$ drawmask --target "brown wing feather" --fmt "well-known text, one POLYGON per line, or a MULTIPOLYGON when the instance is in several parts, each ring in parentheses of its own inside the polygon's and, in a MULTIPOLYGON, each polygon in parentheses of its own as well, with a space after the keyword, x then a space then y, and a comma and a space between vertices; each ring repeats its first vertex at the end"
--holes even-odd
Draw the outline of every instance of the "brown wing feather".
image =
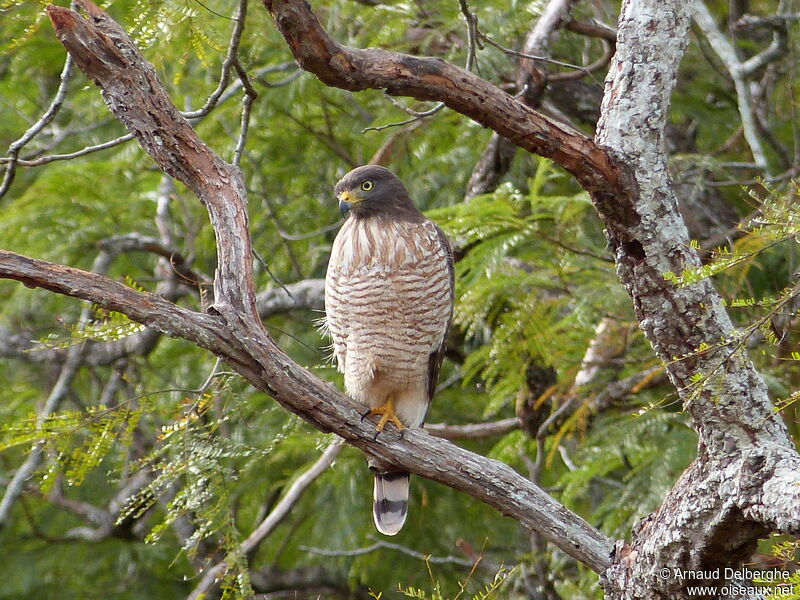
POLYGON ((453 313, 453 306, 455 287, 454 264, 452 246, 443 231, 437 226, 435 226, 439 241, 446 253, 447 257, 447 268, 449 273, 450 291, 450 309, 447 324, 441 345, 433 352, 429 355, 428 376, 428 397, 429 405, 432 400, 436 390, 436 386, 441 366, 445 355, 446 345, 453 313))

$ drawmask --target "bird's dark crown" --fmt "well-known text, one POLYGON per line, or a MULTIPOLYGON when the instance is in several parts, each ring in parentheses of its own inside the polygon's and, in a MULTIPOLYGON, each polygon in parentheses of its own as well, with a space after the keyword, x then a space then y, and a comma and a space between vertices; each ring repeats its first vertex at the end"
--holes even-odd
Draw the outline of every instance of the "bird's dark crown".
POLYGON ((345 211, 349 210, 355 218, 363 218, 382 215, 391 217, 417 220, 423 216, 413 204, 404 185, 389 169, 375 165, 367 165, 356 168, 344 176, 334 187, 334 194, 340 202, 340 207, 345 211))

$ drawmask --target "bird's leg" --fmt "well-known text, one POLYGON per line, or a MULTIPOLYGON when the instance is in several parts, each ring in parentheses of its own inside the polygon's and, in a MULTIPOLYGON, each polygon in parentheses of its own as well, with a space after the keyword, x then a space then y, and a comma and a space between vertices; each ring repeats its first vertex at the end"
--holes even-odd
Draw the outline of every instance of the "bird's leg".
POLYGON ((391 395, 382 406, 370 409, 370 414, 381 415, 376 427, 377 432, 382 432, 388 422, 392 422, 396 426, 399 431, 403 430, 404 426, 397 416, 394 411, 394 400, 391 395))

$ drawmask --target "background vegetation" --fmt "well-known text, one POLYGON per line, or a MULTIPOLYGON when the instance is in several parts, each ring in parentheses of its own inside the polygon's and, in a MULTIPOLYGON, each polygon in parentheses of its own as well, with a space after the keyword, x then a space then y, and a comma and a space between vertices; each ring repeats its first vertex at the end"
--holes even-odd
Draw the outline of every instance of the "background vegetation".
MULTIPOLYGON (((277 528, 246 556, 236 549, 333 439, 312 429, 216 363, 215 357, 185 342, 161 338, 107 362, 86 360, 89 347, 106 348, 143 333, 122 316, 89 309, 73 300, 0 280, 0 485, 6 487, 34 448, 43 458, 0 529, 0 598, 175 598, 189 595, 203 567, 227 557, 231 564, 222 592, 231 597, 257 592, 271 598, 369 598, 498 595, 505 598, 600 598, 596 576, 521 527, 468 496, 415 477, 409 520, 398 538, 380 540, 371 523, 371 481, 363 457, 350 447, 309 487, 277 528), (45 411, 70 350, 78 347, 84 357, 66 394, 45 411)), ((259 291, 323 276, 338 217, 331 189, 336 180, 354 166, 377 159, 401 176, 418 205, 441 224, 458 247, 456 322, 429 423, 469 424, 521 417, 521 428, 458 443, 523 470, 561 501, 614 538, 622 538, 654 508, 694 456, 696 435, 636 323, 630 302, 616 276, 601 226, 588 197, 570 177, 545 160, 520 152, 496 189, 464 201, 465 188, 491 133, 448 109, 416 120, 376 91, 353 94, 330 88, 298 69, 262 6, 249 6, 238 57, 257 92, 241 163, 247 185, 259 291)), ((753 101, 768 165, 755 164, 744 136, 733 82, 700 30, 695 31, 673 102, 670 131, 673 174, 693 237, 709 261, 706 270, 675 277, 714 276, 743 335, 731 343, 748 345, 796 437, 800 433, 793 393, 798 389, 796 187, 800 150, 796 120, 798 24, 790 18, 783 53, 753 77, 753 101)), ((128 232, 164 240, 155 220, 160 196, 169 195, 171 244, 200 276, 214 273, 214 239, 204 208, 181 187, 170 189, 141 147, 130 142, 63 160, 49 160, 125 135, 94 87, 76 70, 58 116, 22 150, 15 178, 0 201, 0 248, 91 270, 103 243, 128 232)), ((110 1, 103 5, 133 35, 185 111, 198 110, 217 87, 233 26, 231 2, 110 1)), ((0 3, 0 147, 10 148, 52 102, 66 56, 38 2, 0 3)), ((463 13, 455 0, 363 2, 336 0, 315 7, 332 35, 346 44, 438 56, 463 65, 468 51, 463 13)), ((341 386, 317 327, 318 307, 272 314, 265 323, 280 345, 297 361, 341 386)), ((602 94, 603 70, 577 79, 554 79, 544 94, 543 109, 592 134, 602 94)), ((547 3, 474 1, 469 5, 484 33, 507 48, 518 48, 547 3)), ((774 30, 765 24, 733 28, 742 15, 771 16, 773 2, 707 3, 742 59, 769 46, 774 30)), ((234 156, 242 114, 242 87, 232 77, 220 102, 195 125, 203 139, 229 161, 234 156)), ((136 251, 116 254, 108 275, 152 291, 170 277, 157 254, 136 251)), ((563 30, 550 51, 553 59, 587 65, 604 53, 598 39, 563 30)), ((484 77, 513 89, 518 59, 485 42, 473 67, 484 77)), ((578 2, 571 13, 578 22, 616 23, 616 2, 578 2)), ((766 540, 756 561, 769 561, 773 542, 783 542, 787 565, 797 558, 791 540, 766 540)), ((183 305, 200 310, 204 299, 194 284, 177 290, 183 305)), ((574 69, 549 64, 550 73, 575 73, 574 69)))

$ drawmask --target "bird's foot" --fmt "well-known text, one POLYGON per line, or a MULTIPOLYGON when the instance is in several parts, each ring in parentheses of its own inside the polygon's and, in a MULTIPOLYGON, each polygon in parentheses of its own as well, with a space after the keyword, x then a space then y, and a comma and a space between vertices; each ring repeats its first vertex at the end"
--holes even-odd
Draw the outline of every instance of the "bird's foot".
POLYGON ((380 418, 376 426, 376 431, 379 432, 383 431, 387 423, 391 422, 396 426, 399 431, 403 430, 404 426, 394 411, 394 404, 392 400, 387 400, 384 404, 369 411, 369 414, 380 415, 380 418))

